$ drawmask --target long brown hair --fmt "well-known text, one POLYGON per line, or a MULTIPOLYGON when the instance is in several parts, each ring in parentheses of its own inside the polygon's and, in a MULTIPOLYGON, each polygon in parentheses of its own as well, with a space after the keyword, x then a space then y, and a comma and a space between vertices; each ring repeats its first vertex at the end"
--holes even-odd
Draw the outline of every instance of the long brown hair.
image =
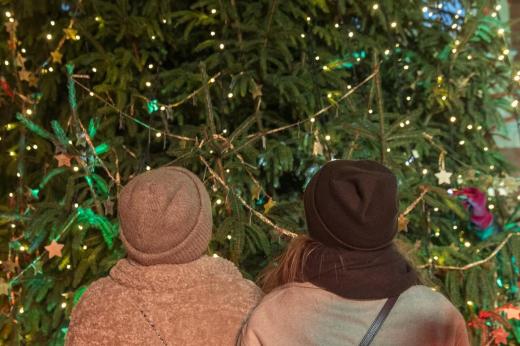
MULTIPOLYGON (((291 240, 284 252, 268 265, 262 272, 259 277, 258 282, 263 291, 267 293, 278 287, 291 282, 300 282, 305 281, 303 274, 303 270, 307 259, 310 254, 317 249, 325 245, 311 238, 307 235, 299 235, 291 240)), ((400 252, 413 270, 415 270, 414 262, 409 254, 405 249, 405 245, 402 241, 394 240, 394 244, 399 252, 400 252)), ((425 283, 424 277, 420 277, 420 282, 425 283)), ((433 286, 433 282, 428 282, 425 284, 433 286)))
POLYGON ((316 248, 323 246, 320 242, 315 241, 306 235, 300 235, 291 240, 284 252, 268 265, 262 272, 259 277, 259 284, 263 291, 267 293, 278 287, 290 282, 302 281, 303 277, 303 269, 307 258, 316 248))

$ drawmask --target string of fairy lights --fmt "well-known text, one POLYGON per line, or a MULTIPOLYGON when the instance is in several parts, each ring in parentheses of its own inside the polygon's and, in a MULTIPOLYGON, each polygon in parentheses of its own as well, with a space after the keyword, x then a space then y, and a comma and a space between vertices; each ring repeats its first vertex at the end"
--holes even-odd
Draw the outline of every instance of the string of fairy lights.
MULTIPOLYGON (((165 140, 167 138, 197 143, 197 139, 170 133, 167 129, 161 130, 119 109, 109 100, 100 95, 80 81, 83 77, 77 75, 71 78, 75 84, 86 91, 90 97, 94 97, 118 113, 152 132, 154 138, 165 140)), ((306 119, 279 128, 248 135, 249 143, 259 138, 274 134, 308 122, 312 125, 316 123, 316 119, 355 92, 358 88, 372 80, 379 70, 375 70, 369 77, 356 86, 348 85, 346 93, 337 96, 332 92, 326 93, 330 104, 306 119)), ((49 63, 58 64, 62 62, 63 55, 60 50, 66 41, 79 41, 81 37, 74 28, 74 19, 71 19, 56 47, 34 75, 52 73, 56 71, 49 63)), ((144 98, 150 111, 166 112, 183 104, 203 91, 204 85, 179 101, 169 104, 160 103, 155 99, 144 98)), ((444 159, 447 152, 443 146, 437 143, 436 147, 439 151, 439 171, 436 175, 440 184, 451 184, 451 172, 446 171, 444 159)), ((266 216, 258 211, 244 200, 240 200, 245 207, 280 234, 293 237, 295 233, 277 225, 266 216)), ((211 168, 207 161, 201 156, 202 162, 210 172, 212 178, 228 191, 233 192, 232 188, 227 185, 225 178, 211 168)), ((406 227, 406 217, 430 190, 424 188, 417 199, 400 215, 400 222, 406 227)), ((43 261, 45 253, 40 253, 32 263, 20 271, 11 281, 16 281, 29 269, 38 267, 38 262, 43 261)), ((463 43, 468 40, 460 37, 454 39, 451 53, 458 57, 463 51, 463 43)), ((7 68, 12 64, 19 66, 21 61, 23 67, 23 54, 28 52, 21 47, 19 61, 13 62, 4 59, 4 64, 7 68)), ((22 110, 23 115, 30 117, 34 114, 37 103, 32 101, 27 108, 22 110)), ((53 241, 58 241, 70 228, 77 218, 73 217, 53 241)), ((496 59, 501 62, 507 61, 511 51, 505 47, 496 59)), ((476 265, 471 263, 463 267, 446 267, 434 265, 438 268, 450 270, 465 270, 476 265)), ((483 131, 482 125, 468 123, 465 127, 467 131, 483 131)), ((6 10, 5 15, 12 28, 16 29, 14 14, 6 10)), ((45 40, 52 42, 60 35, 50 32, 43 34, 45 40)), ((486 261, 492 258, 512 236, 505 238, 486 261)), ((322 65, 323 72, 328 73, 334 71, 334 63, 322 65)), ((411 125, 411 119, 401 119, 398 124, 401 129, 411 125)), ((413 152, 410 159, 405 160, 405 165, 410 166, 420 155, 413 152)), ((213 85, 218 78, 226 77, 219 73, 210 78, 207 85, 213 85)), ((421 10, 433 18, 435 8, 425 7, 421 10)), ((39 150, 37 144, 26 144, 25 151, 39 150)), ((389 28, 396 31, 401 25, 396 21, 390 21, 389 28)), ((438 258, 435 254, 424 267, 431 267, 438 258)), ((334 137, 326 132, 322 137, 326 142, 331 142, 334 137)), ((357 34, 353 31, 348 31, 345 38, 353 40, 357 34)), ((226 138, 227 128, 217 135, 232 144, 230 140, 226 138)), ((372 12, 382 11, 379 3, 373 3, 372 12)), ((25 101, 30 99, 21 93, 20 89, 14 94, 25 101)), ((497 4, 490 16, 496 17, 501 5, 497 4)), ((456 115, 451 115, 448 121, 453 124, 459 121, 456 115)), ((7 131, 15 130, 16 124, 9 123, 5 127, 7 131)), ((461 24, 454 23, 451 28, 457 31, 462 31, 461 24)), ((505 181, 501 180, 498 192, 503 195, 505 181)), ((392 55, 392 49, 383 50, 383 58, 392 55)), ((520 70, 511 78, 520 84, 520 70)), ((153 82, 148 79, 144 84, 146 88, 153 88, 153 82)), ((505 29, 499 28, 496 35, 505 37, 505 29)), ((440 75, 436 80, 439 85, 444 84, 444 76, 440 75)), ((69 166, 73 172, 79 172, 81 168, 77 165, 69 166)), ((519 101, 515 99, 511 101, 511 108, 517 108, 519 101)), ((401 66, 405 72, 411 69, 410 64, 406 63, 401 66)), ((461 237, 461 241, 465 247, 470 247, 471 243, 461 237)), ((225 50, 226 46, 223 41, 216 46, 220 50, 225 50)), ((17 155, 16 151, 11 150, 7 153, 16 160, 17 155)), ((405 95, 405 100, 409 103, 413 101, 413 95, 405 95)), ((424 176, 430 173, 430 169, 424 168, 420 171, 424 176)), ((215 200, 215 205, 222 205, 223 201, 220 197, 215 200)), ((27 251, 27 246, 22 245, 17 249, 21 252, 27 251)), ((17 195, 10 191, 8 195, 9 199, 15 199, 17 195)), ((463 147, 466 143, 465 139, 460 139, 457 144, 463 147)), ((231 91, 226 95, 230 100, 236 95, 231 91)), ((448 95, 440 95, 441 101, 448 101, 448 95)), ((474 58, 471 54, 466 54, 465 58, 470 61, 474 58)), ((152 71, 156 66, 150 62, 147 66, 152 71)), ((315 54, 314 61, 319 62, 323 59, 315 54)), ((460 173, 456 179, 461 184, 463 177, 460 173)), ((12 222, 9 227, 16 229, 18 223, 12 222)), ((102 23, 103 19, 97 15, 95 21, 102 23)), ((216 31, 210 31, 211 38, 217 36, 216 31)), ((309 33, 301 33, 300 38, 305 39, 309 33)), ((56 21, 50 21, 50 27, 56 27, 56 21)), ((340 29, 341 23, 334 23, 334 28, 340 29)), ((433 138, 426 133, 425 138, 432 142, 433 138)), ((73 203, 75 209, 81 208, 78 202, 73 203)), ((97 73, 96 67, 91 67, 91 73, 97 73)), ((108 175, 114 181, 118 174, 108 175)), ((215 16, 217 9, 211 9, 210 13, 215 16)), ((462 13, 457 13, 454 19, 459 19, 462 13)), ((307 16, 306 21, 311 24, 312 18, 307 16)), ((83 128, 83 134, 88 138, 88 132, 83 128)), ((439 237, 441 232, 435 231, 434 236, 439 237)), ((355 61, 360 62, 363 57, 356 57, 355 61)), ((160 22, 167 24, 167 19, 163 18, 160 22)), ((61 307, 66 309, 67 303, 63 302, 61 307)), ((488 208, 493 210, 495 206, 491 203, 488 208)), ((21 178, 22 173, 17 171, 17 177, 21 178)), ((367 112, 372 115, 373 110, 369 108, 367 112)), ((156 36, 152 35, 150 40, 156 40, 156 36)), ((442 9, 442 4, 438 4, 437 9, 442 9)), ((491 165, 489 169, 493 171, 495 166, 491 165)), ((438 212, 439 208, 435 207, 433 212, 438 212)), ((391 148, 387 147, 386 152, 391 152, 391 148)), ((98 157, 98 162, 103 162, 102 158, 98 157)), ((23 306, 18 311, 23 314, 23 306)), ((486 145, 482 150, 489 151, 486 145)), ((453 229, 457 230, 458 226, 454 224, 453 229)), ((87 246, 83 244, 82 249, 86 250, 87 246)), ((77 228, 84 229, 80 223, 77 228)), ((400 48, 397 43, 394 48, 400 48)), ((152 169, 147 164, 146 169, 152 169)), ((70 263, 66 269, 71 269, 70 263)), ((205 144, 213 140, 212 137, 205 144)), ((512 181, 507 182, 515 186, 512 181)), ((520 195, 516 198, 520 200, 520 195)))

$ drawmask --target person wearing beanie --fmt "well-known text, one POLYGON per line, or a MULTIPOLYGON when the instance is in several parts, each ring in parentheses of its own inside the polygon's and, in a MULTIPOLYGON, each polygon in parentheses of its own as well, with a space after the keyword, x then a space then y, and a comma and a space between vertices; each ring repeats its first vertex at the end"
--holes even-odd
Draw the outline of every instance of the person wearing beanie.
POLYGON ((123 188, 119 197, 118 208, 120 223, 120 236, 128 257, 119 261, 111 270, 108 277, 102 278, 91 284, 73 310, 65 345, 235 345, 241 326, 262 295, 258 287, 244 278, 232 263, 224 259, 205 255, 212 232, 212 214, 209 196, 202 182, 191 171, 178 167, 165 167, 149 171, 134 178, 123 188))
POLYGON ((336 160, 328 163, 312 178, 304 193, 304 206, 308 235, 295 238, 277 261, 266 269, 261 277, 261 282, 266 295, 252 313, 241 334, 238 344, 250 346, 362 345, 407 346, 425 345, 438 346, 469 346, 468 335, 462 315, 443 295, 423 285, 409 262, 401 255, 393 241, 397 232, 398 198, 396 177, 389 169, 373 161, 336 160))

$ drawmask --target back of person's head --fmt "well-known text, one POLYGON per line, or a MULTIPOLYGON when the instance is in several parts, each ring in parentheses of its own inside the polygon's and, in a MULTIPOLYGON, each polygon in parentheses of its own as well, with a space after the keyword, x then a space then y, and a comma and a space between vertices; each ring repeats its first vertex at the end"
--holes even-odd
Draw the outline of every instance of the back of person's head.
POLYGON ((304 272, 307 259, 315 254, 326 254, 329 258, 340 252, 358 258, 362 257, 365 262, 373 253, 376 257, 393 245, 397 230, 398 202, 397 178, 389 169, 374 161, 335 160, 327 163, 316 173, 309 183, 304 193, 304 206, 308 235, 301 235, 291 241, 283 254, 260 275, 260 283, 266 292, 284 284, 295 281, 307 281, 304 272))
POLYGON ((183 168, 170 166, 148 171, 135 177, 122 189, 119 199, 118 211, 121 231, 120 236, 127 253, 128 258, 141 265, 171 264, 187 263, 200 258, 207 249, 212 229, 212 219, 210 199, 205 187, 198 177, 191 172, 183 168))

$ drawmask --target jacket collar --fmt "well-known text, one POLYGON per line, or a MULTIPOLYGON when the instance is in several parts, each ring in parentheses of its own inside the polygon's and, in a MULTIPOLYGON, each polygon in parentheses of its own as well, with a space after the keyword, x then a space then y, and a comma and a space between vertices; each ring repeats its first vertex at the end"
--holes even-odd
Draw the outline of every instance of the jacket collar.
POLYGON ((234 264, 220 257, 216 258, 207 256, 204 256, 194 261, 181 264, 165 264, 146 266, 140 265, 132 261, 125 258, 118 261, 116 265, 110 270, 110 278, 122 286, 139 290, 166 291, 185 289, 210 283, 216 281, 228 280, 234 277, 238 279, 242 276, 234 264))

